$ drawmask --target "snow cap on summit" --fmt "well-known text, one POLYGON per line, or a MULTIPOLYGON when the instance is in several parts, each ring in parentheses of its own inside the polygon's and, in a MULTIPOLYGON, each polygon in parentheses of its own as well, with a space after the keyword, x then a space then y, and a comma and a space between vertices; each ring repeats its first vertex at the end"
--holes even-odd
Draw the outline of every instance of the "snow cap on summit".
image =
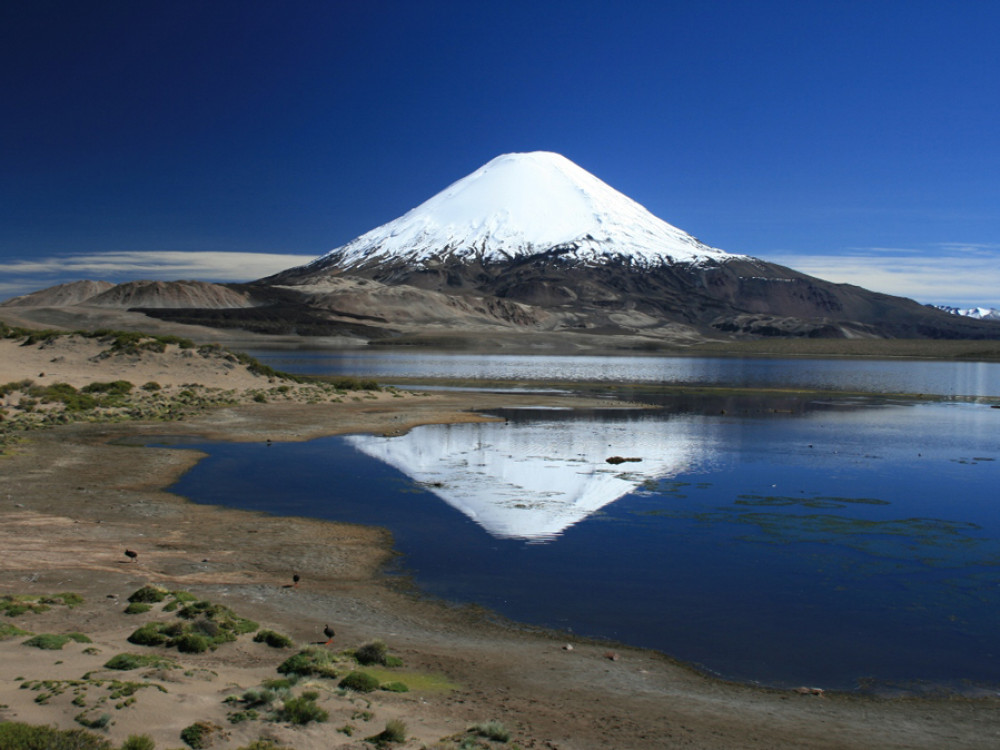
POLYGON ((496 263, 559 249, 562 259, 590 263, 623 260, 642 266, 724 260, 739 257, 707 246, 686 233, 654 216, 646 209, 559 154, 548 152, 504 153, 399 218, 365 234, 319 259, 333 261, 342 269, 385 262, 408 262, 420 265, 432 259, 459 258, 496 263))

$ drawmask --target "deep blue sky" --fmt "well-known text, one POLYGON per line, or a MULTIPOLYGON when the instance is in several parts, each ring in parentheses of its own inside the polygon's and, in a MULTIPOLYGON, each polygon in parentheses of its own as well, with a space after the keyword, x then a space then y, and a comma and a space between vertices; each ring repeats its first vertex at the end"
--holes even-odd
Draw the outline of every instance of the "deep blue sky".
POLYGON ((1000 305, 1000 2, 914 0, 578 2, 218 0, 101 1, 6 0, 0 11, 0 298, 73 278, 251 278, 310 259, 408 210, 500 153, 543 149, 560 152, 661 217, 716 247, 782 262, 805 271, 933 302, 1000 305))

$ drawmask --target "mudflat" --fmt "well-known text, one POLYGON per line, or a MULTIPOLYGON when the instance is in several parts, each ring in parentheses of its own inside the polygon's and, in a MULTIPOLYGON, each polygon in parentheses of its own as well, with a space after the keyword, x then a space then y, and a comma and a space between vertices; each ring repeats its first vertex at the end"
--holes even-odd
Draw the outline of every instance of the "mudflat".
POLYGON ((183 731, 201 722, 210 747, 231 750, 262 739, 296 750, 372 747, 367 742, 393 720, 405 723, 405 747, 600 748, 984 748, 1000 738, 1000 701, 996 697, 878 698, 813 690, 777 691, 713 680, 654 652, 578 639, 505 621, 486 611, 429 600, 386 579, 381 570, 393 554, 391 536, 383 529, 260 514, 191 503, 163 489, 200 459, 196 452, 142 446, 160 435, 189 435, 218 440, 289 441, 347 432, 401 433, 420 424, 488 420, 490 409, 513 405, 592 407, 609 403, 565 396, 495 393, 356 392, 336 397, 301 386, 284 390, 271 378, 249 375, 225 360, 192 358, 168 347, 186 371, 172 379, 174 363, 139 357, 98 356, 82 342, 63 341, 38 354, 32 347, 7 348, 5 378, 56 378, 92 382, 153 378, 170 388, 230 386, 229 404, 188 413, 182 421, 78 422, 25 431, 0 460, 0 594, 48 604, 46 611, 0 614, 0 719, 72 729, 88 722, 118 746, 132 734, 148 734, 160 749, 181 747, 183 731), (168 600, 127 615, 129 595, 147 585, 225 606, 294 641, 291 648, 273 648, 247 634, 200 654, 134 644, 127 637, 143 624, 177 622, 168 600), (303 676, 285 697, 308 695, 329 718, 298 725, 275 711, 282 698, 250 711, 244 696, 282 675, 277 667, 298 650, 311 647, 329 651, 339 674, 303 676), (350 655, 358 646, 380 639, 403 665, 375 672, 381 683, 403 682, 410 690, 363 693, 338 688, 340 677, 358 666, 350 655), (32 647, 10 627, 36 634, 80 634, 56 651, 32 647), (161 656, 161 664, 123 671, 105 666, 119 653, 161 656), (510 735, 509 742, 492 741, 474 729, 499 721, 510 735), (73 366, 73 356, 84 356, 95 368, 73 366), (247 395, 267 392, 268 404, 247 395), (327 645, 326 626, 337 631, 327 645))

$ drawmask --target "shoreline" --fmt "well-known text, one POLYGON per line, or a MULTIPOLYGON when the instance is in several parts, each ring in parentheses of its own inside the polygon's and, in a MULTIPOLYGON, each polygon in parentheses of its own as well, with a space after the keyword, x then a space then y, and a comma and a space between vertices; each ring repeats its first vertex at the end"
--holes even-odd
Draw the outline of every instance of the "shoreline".
MULTIPOLYGON (((881 698, 852 694, 806 695, 721 681, 655 652, 615 646, 616 659, 607 658, 608 644, 572 638, 573 651, 564 650, 569 635, 503 623, 477 607, 454 607, 400 590, 380 572, 393 553, 386 530, 195 504, 162 490, 201 458, 196 452, 111 444, 115 440, 185 434, 213 440, 299 440, 350 432, 404 431, 420 424, 489 419, 470 410, 525 403, 609 407, 611 402, 548 394, 452 393, 337 404, 258 404, 217 408, 178 423, 75 424, 32 433, 3 463, 0 494, 10 496, 3 506, 2 593, 79 588, 89 601, 113 589, 120 598, 142 581, 195 590, 290 634, 297 642, 314 642, 327 619, 336 622, 338 638, 354 644, 380 637, 415 667, 444 674, 462 688, 455 692, 389 700, 383 711, 411 717, 407 724, 425 746, 476 721, 503 720, 522 747, 594 748, 679 746, 713 748, 762 747, 941 747, 978 747, 984 737, 1000 733, 996 698, 881 698), (124 545, 140 548, 140 562, 134 567, 120 559, 124 545), (304 572, 297 591, 289 586, 292 569, 304 572)), ((329 746, 331 727, 323 740, 303 732, 288 744, 300 750, 329 746)), ((23 701, 0 697, 17 714, 23 701)), ((71 729, 73 720, 62 717, 58 726, 71 729)), ((12 718, 10 708, 0 711, 0 718, 12 718)))

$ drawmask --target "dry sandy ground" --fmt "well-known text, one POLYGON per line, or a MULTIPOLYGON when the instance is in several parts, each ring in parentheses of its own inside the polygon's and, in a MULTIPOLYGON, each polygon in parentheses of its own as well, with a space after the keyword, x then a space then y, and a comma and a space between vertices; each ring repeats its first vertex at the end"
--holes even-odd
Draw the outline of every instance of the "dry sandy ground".
MULTIPOLYGON (((401 431, 422 423, 484 419, 471 408, 487 409, 506 403, 573 403, 571 399, 479 393, 399 397, 317 404, 246 404, 222 408, 176 423, 74 424, 33 432, 0 462, 0 594, 48 595, 69 591, 85 597, 83 605, 0 619, 34 633, 84 632, 94 643, 69 643, 58 652, 26 647, 22 636, 0 641, 0 718, 77 728, 74 717, 85 711, 111 713, 108 737, 118 744, 132 733, 149 733, 159 749, 181 747, 180 730, 199 720, 220 726, 212 748, 236 748, 265 736, 297 750, 362 746, 392 718, 406 722, 408 748, 452 746, 450 738, 475 723, 500 720, 523 748, 987 748, 1000 744, 1000 701, 994 698, 880 699, 846 695, 806 695, 727 684, 699 675, 655 653, 574 640, 567 651, 567 637, 501 622, 486 612, 423 600, 388 584, 378 572, 391 553, 391 538, 379 529, 264 515, 192 504, 162 490, 199 458, 196 452, 122 445, 118 439, 181 433, 236 440, 300 440, 335 432, 401 431), (324 624, 336 627, 335 651, 381 638, 405 663, 395 678, 416 686, 408 693, 375 692, 364 696, 337 690, 335 680, 314 680, 294 690, 315 689, 330 720, 301 727, 259 720, 232 724, 226 716, 236 708, 222 700, 279 676, 275 669, 290 653, 252 642, 250 635, 198 656, 133 646, 125 639, 140 623, 174 618, 158 608, 142 615, 124 615, 127 596, 145 583, 189 591, 290 636, 301 646, 321 641, 324 624), (88 672, 91 680, 114 678, 148 683, 128 706, 120 699, 98 706, 105 685, 92 684, 74 706, 72 689, 38 704, 39 690, 19 688, 25 681, 81 679, 88 672), (102 664, 120 652, 158 653, 175 657, 185 668, 112 673, 102 664), (126 547, 139 552, 137 563, 122 555, 126 547), (291 586, 293 571, 303 575, 298 589, 291 586)), ((122 372, 105 370, 102 380, 118 379, 122 372)))
POLYGON ((236 363, 201 356, 196 349, 181 350, 173 345, 164 353, 146 351, 139 355, 109 352, 108 342, 81 336, 59 336, 35 345, 23 345, 23 339, 0 339, 0 384, 27 378, 40 385, 66 382, 78 388, 96 381, 127 380, 138 386, 151 381, 167 387, 179 387, 192 382, 211 388, 250 389, 266 384, 266 379, 253 374, 236 363))

